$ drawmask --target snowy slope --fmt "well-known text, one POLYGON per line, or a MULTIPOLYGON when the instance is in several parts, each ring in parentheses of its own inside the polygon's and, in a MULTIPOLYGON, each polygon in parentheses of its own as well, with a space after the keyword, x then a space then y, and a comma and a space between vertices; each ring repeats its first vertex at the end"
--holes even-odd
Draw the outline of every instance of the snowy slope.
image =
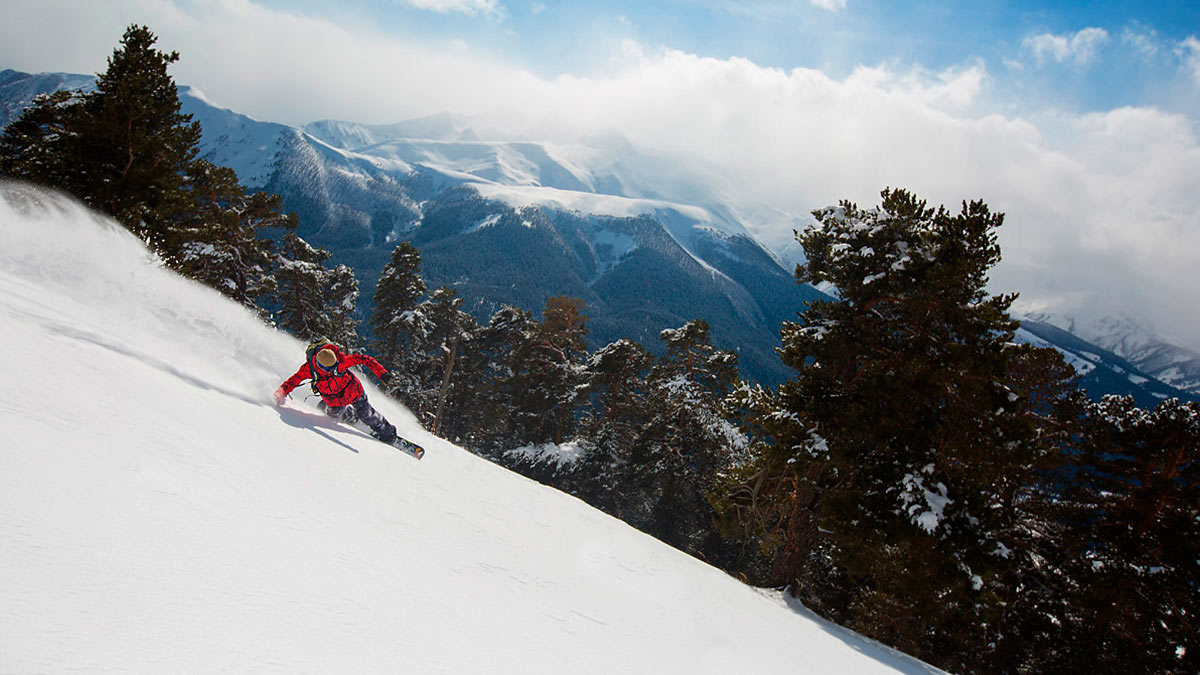
POLYGON ((451 673, 526 673, 933 672, 927 666, 789 607, 777 594, 757 591, 564 495, 517 476, 424 433, 402 407, 374 393, 375 405, 429 451, 420 462, 324 418, 302 399, 275 408, 269 392, 299 365, 302 347, 214 293, 163 271, 132 236, 64 199, 0 184, 0 319, 7 388, 0 409, 5 438, 0 452, 0 673, 58 672, 451 673))

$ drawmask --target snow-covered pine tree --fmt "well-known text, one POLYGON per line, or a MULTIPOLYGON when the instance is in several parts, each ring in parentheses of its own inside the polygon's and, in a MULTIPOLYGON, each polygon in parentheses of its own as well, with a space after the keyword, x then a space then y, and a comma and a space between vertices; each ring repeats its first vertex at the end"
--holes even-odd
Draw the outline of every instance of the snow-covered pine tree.
POLYGON ((1200 672, 1196 615, 1200 610, 1200 432, 1200 404, 1169 398, 1150 410, 1138 408, 1132 397, 1108 396, 1096 403, 1081 397, 1082 407, 1067 463, 1057 475, 1071 486, 1057 495, 1058 550, 1050 552, 1037 570, 1045 576, 1038 580, 1059 590, 1063 597, 1055 612, 1023 616, 1039 650, 1030 649, 1021 656, 1045 672, 1200 672))
POLYGON ((325 319, 328 324, 325 335, 346 348, 356 350, 362 347, 358 331, 358 322, 355 316, 359 292, 359 283, 353 269, 346 265, 338 265, 326 272, 326 293, 328 300, 325 313, 325 319))
POLYGON ((583 312, 584 300, 566 296, 553 296, 546 301, 542 321, 538 323, 527 341, 520 346, 515 362, 516 415, 514 421, 515 443, 561 443, 573 433, 581 387, 584 383, 583 359, 586 354, 587 317, 583 312))
POLYGON ((638 526, 682 550, 696 552, 712 545, 715 531, 712 525, 714 513, 705 496, 717 473, 737 461, 744 447, 744 436, 724 415, 723 402, 737 376, 737 355, 731 351, 718 349, 712 345, 710 326, 704 320, 694 320, 679 328, 661 331, 660 338, 666 345, 666 352, 652 368, 646 383, 645 421, 639 432, 630 468, 647 512, 638 516, 638 526))
POLYGON ((773 393, 745 388, 739 398, 755 419, 760 434, 755 461, 744 465, 741 504, 769 499, 779 503, 775 510, 757 510, 772 531, 765 539, 788 564, 774 568, 778 579, 801 579, 805 600, 830 611, 837 621, 951 670, 971 670, 987 660, 991 633, 1010 591, 1003 582, 1016 560, 1001 553, 1012 548, 1012 512, 1004 510, 1012 486, 1054 445, 1012 384, 1022 349, 1012 343, 1016 324, 1006 312, 1014 297, 986 294, 987 271, 1001 258, 995 232, 1004 219, 981 202, 966 203, 958 214, 931 208, 904 190, 884 190, 879 208, 863 210, 848 202, 814 212, 817 223, 798 235, 808 262, 797 269, 798 280, 836 286, 838 300, 812 303, 801 315, 802 323, 784 323, 781 357, 798 374, 773 393), (814 578, 809 564, 825 565, 833 571, 814 578))
POLYGON ((641 443, 652 445, 659 460, 673 461, 700 474, 709 474, 714 466, 724 464, 730 452, 741 443, 741 438, 735 427, 726 420, 721 404, 737 377, 737 355, 731 351, 718 349, 711 344, 711 329, 705 321, 697 319, 679 328, 661 331, 660 338, 666 345, 666 352, 652 368, 647 382, 649 419, 641 435, 641 443))
POLYGON ((589 393, 593 398, 593 408, 586 414, 581 426, 581 433, 605 461, 628 461, 634 444, 645 421, 646 377, 654 359, 642 345, 628 339, 620 339, 596 351, 587 363, 586 371, 589 393))
POLYGON ((263 228, 294 230, 297 224, 295 216, 283 213, 282 199, 277 195, 263 192, 247 195, 232 169, 214 165, 204 160, 197 160, 189 166, 187 188, 194 207, 174 221, 169 234, 170 248, 177 252, 166 262, 173 268, 216 289, 238 302, 257 311, 265 317, 270 313, 257 305, 275 292, 275 253, 272 241, 258 234, 263 228))
POLYGON ((403 368, 403 354, 411 344, 414 335, 420 332, 420 328, 412 324, 415 318, 414 311, 427 289, 420 272, 421 260, 419 251, 409 242, 403 242, 394 248, 389 262, 384 266, 374 294, 375 306, 370 320, 375 336, 375 351, 382 362, 389 368, 403 368))
POLYGON ((479 326, 474 318, 462 310, 463 301, 454 290, 442 288, 434 295, 445 296, 446 301, 434 303, 429 314, 432 327, 431 336, 442 335, 440 354, 441 375, 437 391, 437 401, 432 430, 439 432, 446 417, 457 417, 467 413, 466 407, 454 404, 466 402, 469 392, 460 376, 456 377, 455 369, 464 343, 479 326))
POLYGON ((445 436, 496 459, 495 451, 508 446, 513 434, 513 423, 517 393, 514 382, 515 364, 519 347, 529 340, 537 324, 529 311, 505 305, 492 314, 487 324, 470 331, 460 346, 454 372, 453 409, 460 412, 445 416, 440 429, 445 436))
POLYGON ((445 401, 457 398, 457 381, 454 377, 454 369, 463 340, 477 325, 473 317, 462 311, 463 299, 459 298, 455 289, 443 287, 436 290, 413 310, 414 315, 411 324, 416 330, 412 337, 412 347, 404 360, 407 365, 401 368, 411 374, 411 390, 398 390, 398 394, 431 430, 437 425, 439 407, 445 415, 445 401))
POLYGON ((348 348, 357 347, 358 339, 353 316, 358 294, 358 285, 351 269, 342 264, 331 270, 323 265, 331 256, 330 252, 312 246, 294 233, 288 233, 281 239, 276 276, 277 285, 273 300, 278 305, 279 327, 305 340, 328 338, 348 348))
POLYGON ((83 96, 77 92, 64 90, 49 94, 39 94, 22 115, 5 127, 0 140, 0 175, 46 185, 73 194, 79 194, 80 130, 79 117, 82 113, 83 96))
POLYGON ((596 351, 587 362, 585 373, 588 399, 578 432, 586 451, 565 478, 568 491, 613 515, 623 514, 623 499, 630 496, 631 481, 630 462, 646 419, 646 375, 654 360, 642 345, 628 339, 620 339, 596 351))

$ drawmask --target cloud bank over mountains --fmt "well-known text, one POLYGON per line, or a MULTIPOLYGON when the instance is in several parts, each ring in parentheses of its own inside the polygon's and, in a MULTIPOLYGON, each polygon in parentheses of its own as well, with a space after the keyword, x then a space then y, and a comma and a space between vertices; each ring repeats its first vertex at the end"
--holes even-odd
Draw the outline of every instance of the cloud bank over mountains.
MULTIPOLYGON (((715 58, 629 41, 597 72, 545 77, 461 40, 448 44, 390 35, 375 27, 275 10, 248 0, 190 3, 165 0, 77 3, 46 0, 6 8, 7 27, 0 30, 0 65, 32 71, 97 72, 128 22, 147 23, 160 37, 160 45, 183 56, 172 72, 178 82, 196 86, 217 103, 260 119, 296 124, 328 118, 380 124, 447 111, 471 121, 481 134, 544 138, 619 132, 637 147, 708 165, 747 208, 762 200, 780 209, 775 218, 761 221, 755 233, 769 246, 783 247, 813 209, 847 198, 872 206, 885 186, 899 186, 954 209, 962 199, 981 198, 1009 216, 1000 235, 1005 257, 993 276, 994 291, 1021 291, 1028 302, 1041 306, 1096 297, 1119 308, 1130 308, 1194 345, 1200 344, 1200 289, 1194 263, 1200 248, 1200 194, 1194 189, 1200 158, 1194 118, 1148 105, 1082 113, 1030 107, 999 99, 987 66, 979 61, 937 71, 896 63, 862 66, 839 78, 816 68, 770 68, 740 57, 715 58), (59 36, 54 45, 33 44, 44 33, 59 36)), ((1176 60, 1183 85, 1200 89, 1200 42, 1194 37, 1164 48, 1162 39, 1145 30, 1118 37, 1086 26, 1074 33, 1033 35, 1018 48, 1044 66, 1086 67, 1115 45, 1137 46, 1135 38, 1176 60)), ((436 10, 485 13, 504 9, 490 0, 407 0, 436 10)))

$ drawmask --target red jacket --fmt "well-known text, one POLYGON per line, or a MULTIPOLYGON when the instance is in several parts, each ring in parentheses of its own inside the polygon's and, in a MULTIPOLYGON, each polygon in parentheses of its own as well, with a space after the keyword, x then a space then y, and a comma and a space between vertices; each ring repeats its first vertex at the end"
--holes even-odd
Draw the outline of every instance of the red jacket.
POLYGON ((344 354, 336 345, 328 344, 321 347, 331 349, 339 359, 331 369, 326 370, 316 362, 315 355, 320 349, 312 349, 313 356, 293 375, 281 385, 280 390, 285 397, 305 380, 315 380, 315 388, 329 407, 339 407, 349 405, 358 400, 364 393, 363 387, 356 376, 347 369, 353 366, 366 366, 376 377, 380 377, 388 371, 372 357, 360 354, 344 354))

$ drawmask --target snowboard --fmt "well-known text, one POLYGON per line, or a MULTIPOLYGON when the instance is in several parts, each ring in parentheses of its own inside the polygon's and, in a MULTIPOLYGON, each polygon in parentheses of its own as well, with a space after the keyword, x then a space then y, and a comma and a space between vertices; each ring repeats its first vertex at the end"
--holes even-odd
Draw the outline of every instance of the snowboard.
MULTIPOLYGON (((423 457, 425 451, 423 448, 398 435, 389 445, 419 460, 423 457)), ((351 421, 342 421, 374 438, 372 431, 367 425, 357 420, 351 421)))
MULTIPOLYGON (((389 445, 419 460, 424 456, 425 452, 422 447, 397 435, 397 437, 389 445)), ((372 431, 367 425, 355 419, 344 419, 335 416, 331 418, 341 423, 352 427, 374 438, 372 431)))
MULTIPOLYGON (((396 437, 389 445, 419 460, 423 457, 425 451, 423 448, 397 435, 396 437)), ((342 421, 374 438, 372 431, 369 427, 361 422, 356 420, 348 422, 342 421)))
POLYGON ((397 436, 395 440, 390 444, 394 447, 419 460, 422 458, 425 452, 423 448, 401 437, 397 436))

